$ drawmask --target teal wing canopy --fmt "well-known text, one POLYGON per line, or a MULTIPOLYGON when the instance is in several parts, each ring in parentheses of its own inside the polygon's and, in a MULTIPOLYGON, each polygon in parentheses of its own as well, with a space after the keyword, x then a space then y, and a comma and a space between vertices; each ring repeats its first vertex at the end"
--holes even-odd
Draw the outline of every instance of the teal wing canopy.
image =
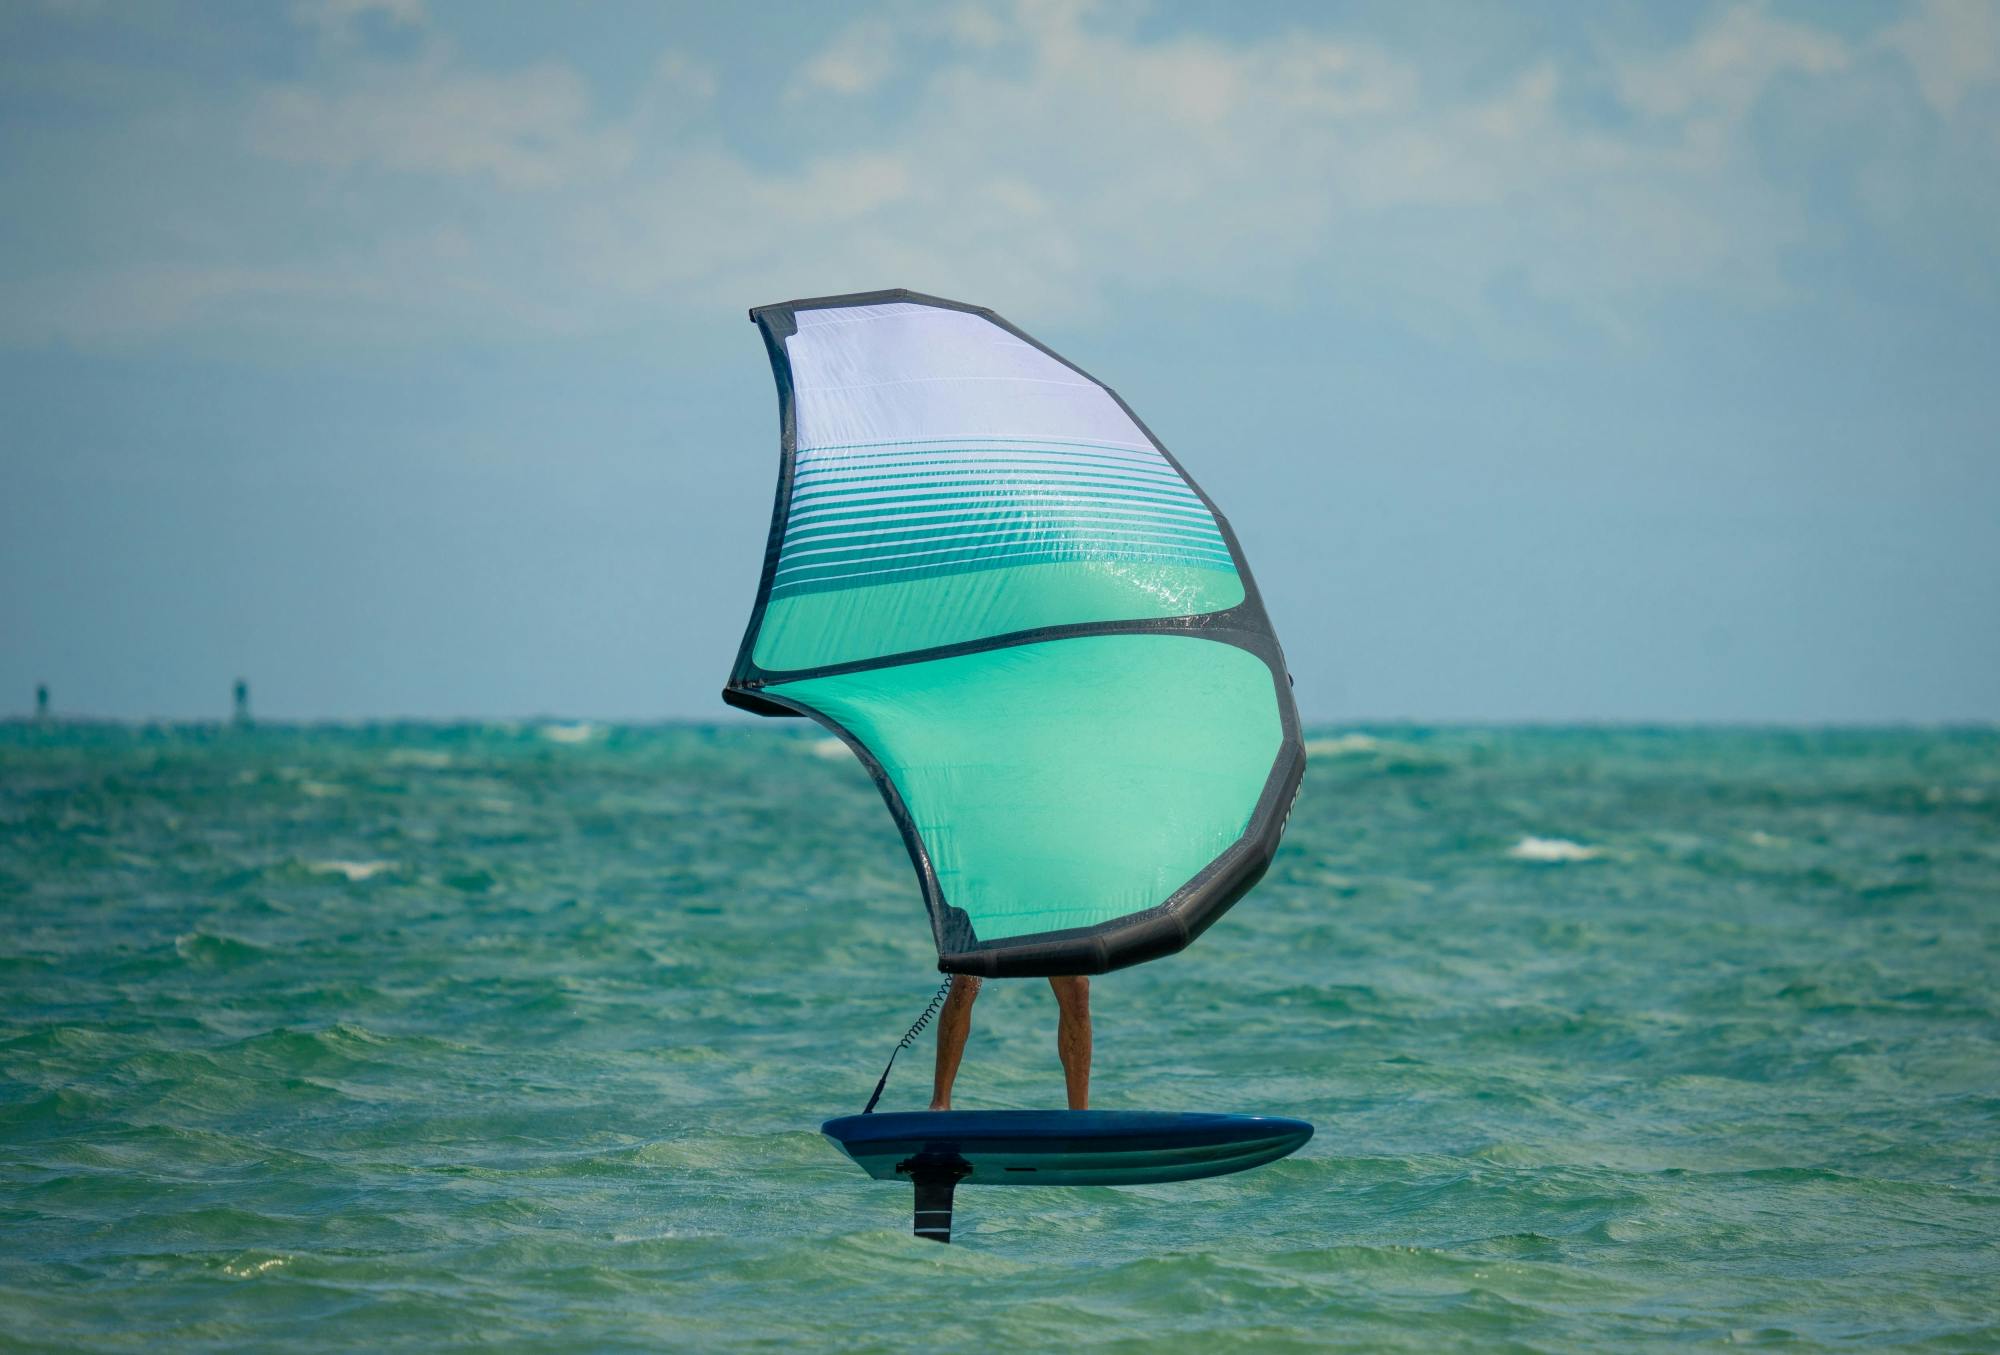
POLYGON ((917 871, 943 970, 989 976, 1098 973, 1180 950, 1247 891, 1269 866, 1301 777, 1305 759, 1283 656, 1229 523, 1116 394, 987 309, 896 291, 794 301, 755 309, 780 393, 782 467, 759 592, 724 700, 760 714, 809 716, 840 736, 868 766, 899 826, 917 871))

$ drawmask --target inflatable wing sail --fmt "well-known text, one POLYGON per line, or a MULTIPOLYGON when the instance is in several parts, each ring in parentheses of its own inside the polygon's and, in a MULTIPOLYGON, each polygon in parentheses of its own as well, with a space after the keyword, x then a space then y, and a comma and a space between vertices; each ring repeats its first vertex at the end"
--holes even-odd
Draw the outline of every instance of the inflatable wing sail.
POLYGON ((755 309, 780 391, 783 460, 758 597, 724 699, 759 714, 809 716, 840 736, 871 770, 913 856, 944 971, 993 976, 1098 973, 1181 949, 1258 881, 1276 848, 1305 760, 1284 659, 1240 550, 1223 516, 1113 392, 986 309, 900 291, 787 302, 755 309))

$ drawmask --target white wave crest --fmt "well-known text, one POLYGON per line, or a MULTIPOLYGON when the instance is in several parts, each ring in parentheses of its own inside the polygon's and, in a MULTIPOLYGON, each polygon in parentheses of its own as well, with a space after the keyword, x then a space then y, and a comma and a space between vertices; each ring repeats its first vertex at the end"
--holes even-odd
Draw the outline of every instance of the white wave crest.
POLYGON ((1565 839, 1525 836, 1505 853, 1512 859, 1539 862, 1569 862, 1596 859, 1601 855, 1601 850, 1565 839))
POLYGON ((317 874, 339 875, 351 882, 361 882, 394 868, 394 863, 380 860, 363 861, 343 860, 328 860, 310 863, 308 869, 317 874))
POLYGON ((289 1258, 279 1257, 272 1257, 259 1261, 251 1261, 247 1260, 225 1263, 222 1268, 224 1273, 234 1278, 242 1279, 253 1278, 275 1268, 284 1266, 289 1258))
POLYGON ((441 750, 421 749, 397 749, 389 752, 384 762, 391 766, 408 766, 435 769, 444 769, 453 765, 452 755, 441 750))

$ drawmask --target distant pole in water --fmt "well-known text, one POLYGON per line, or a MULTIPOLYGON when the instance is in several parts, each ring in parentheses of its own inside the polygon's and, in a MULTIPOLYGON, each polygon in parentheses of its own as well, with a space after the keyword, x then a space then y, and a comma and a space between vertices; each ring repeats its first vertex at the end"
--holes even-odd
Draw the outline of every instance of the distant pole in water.
POLYGON ((238 678, 234 685, 234 722, 238 725, 248 725, 251 721, 248 684, 246 680, 238 678))
POLYGON ((35 714, 38 721, 47 721, 50 717, 49 689, 46 683, 38 683, 35 692, 35 714))

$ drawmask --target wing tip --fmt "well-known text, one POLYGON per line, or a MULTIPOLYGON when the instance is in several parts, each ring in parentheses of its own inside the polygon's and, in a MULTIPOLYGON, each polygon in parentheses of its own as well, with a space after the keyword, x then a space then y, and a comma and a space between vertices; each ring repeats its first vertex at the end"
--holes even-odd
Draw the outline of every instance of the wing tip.
POLYGON ((798 718, 802 712, 765 699, 750 691, 732 686, 724 688, 721 694, 726 705, 761 716, 798 718))

